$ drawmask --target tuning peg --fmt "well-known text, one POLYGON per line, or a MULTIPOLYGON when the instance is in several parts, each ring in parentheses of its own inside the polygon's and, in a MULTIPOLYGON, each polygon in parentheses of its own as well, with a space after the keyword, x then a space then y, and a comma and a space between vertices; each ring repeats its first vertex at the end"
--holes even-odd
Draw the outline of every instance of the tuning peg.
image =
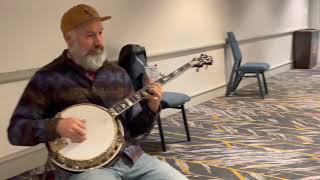
POLYGON ((167 76, 165 74, 161 73, 160 72, 160 76, 161 78, 167 76))

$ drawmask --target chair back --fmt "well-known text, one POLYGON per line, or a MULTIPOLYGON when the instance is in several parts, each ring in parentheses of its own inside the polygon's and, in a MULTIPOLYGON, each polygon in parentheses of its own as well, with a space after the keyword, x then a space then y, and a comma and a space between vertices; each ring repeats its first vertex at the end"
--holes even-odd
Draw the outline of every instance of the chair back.
POLYGON ((233 32, 229 32, 227 33, 228 39, 228 44, 229 44, 232 51, 233 56, 234 60, 234 68, 237 68, 234 70, 238 70, 239 66, 240 68, 242 57, 241 51, 240 49, 237 41, 233 32))
POLYGON ((233 56, 234 61, 228 84, 227 83, 226 96, 229 96, 231 92, 232 92, 235 85, 236 78, 238 77, 239 71, 241 64, 242 56, 241 51, 239 47, 238 43, 233 32, 227 32, 228 42, 229 45, 231 49, 233 56))
POLYGON ((135 44, 126 44, 121 50, 119 56, 118 65, 125 69, 130 77, 133 85, 136 91, 140 89, 144 86, 143 81, 143 77, 145 73, 145 67, 147 64, 147 60, 145 48, 139 45, 135 44))

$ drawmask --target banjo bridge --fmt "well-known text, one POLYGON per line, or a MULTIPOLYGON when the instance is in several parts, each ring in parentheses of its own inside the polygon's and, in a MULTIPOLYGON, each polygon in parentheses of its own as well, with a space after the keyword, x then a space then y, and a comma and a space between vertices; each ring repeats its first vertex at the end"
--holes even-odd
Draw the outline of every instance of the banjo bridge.
POLYGON ((53 151, 51 152, 55 152, 55 153, 59 151, 64 148, 69 144, 65 138, 60 138, 60 139, 50 142, 49 141, 50 149, 53 151))

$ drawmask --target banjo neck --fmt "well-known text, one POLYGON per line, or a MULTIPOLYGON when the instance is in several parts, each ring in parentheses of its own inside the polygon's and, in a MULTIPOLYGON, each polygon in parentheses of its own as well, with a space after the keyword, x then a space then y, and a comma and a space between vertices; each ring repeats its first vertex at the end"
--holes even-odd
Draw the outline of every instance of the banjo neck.
MULTIPOLYGON (((167 75, 163 76, 159 79, 154 82, 163 85, 165 84, 176 77, 180 75, 190 68, 195 67, 197 68, 197 71, 202 67, 205 65, 207 66, 212 65, 212 57, 207 55, 201 54, 199 58, 194 58, 189 62, 167 75)), ((145 93, 147 93, 149 87, 145 86, 134 94, 126 98, 120 102, 108 109, 108 111, 113 118, 114 118, 131 107, 145 98, 145 93)))

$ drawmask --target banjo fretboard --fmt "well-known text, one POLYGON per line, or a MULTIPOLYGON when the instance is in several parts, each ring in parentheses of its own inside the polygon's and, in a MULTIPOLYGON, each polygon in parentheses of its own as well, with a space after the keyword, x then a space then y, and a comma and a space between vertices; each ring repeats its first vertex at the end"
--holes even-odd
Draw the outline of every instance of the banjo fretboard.
MULTIPOLYGON (((212 63, 212 58, 209 56, 201 54, 200 58, 194 58, 193 60, 177 69, 169 74, 165 76, 163 76, 155 82, 159 83, 162 85, 166 84, 169 81, 173 79, 192 67, 196 67, 200 68, 204 65, 211 65, 212 63), (193 63, 196 62, 196 64, 193 63)), ((117 116, 131 107, 135 104, 144 99, 145 95, 146 94, 148 90, 148 86, 145 86, 134 94, 128 97, 119 103, 115 105, 108 109, 109 112, 111 116, 115 117, 117 116)))

